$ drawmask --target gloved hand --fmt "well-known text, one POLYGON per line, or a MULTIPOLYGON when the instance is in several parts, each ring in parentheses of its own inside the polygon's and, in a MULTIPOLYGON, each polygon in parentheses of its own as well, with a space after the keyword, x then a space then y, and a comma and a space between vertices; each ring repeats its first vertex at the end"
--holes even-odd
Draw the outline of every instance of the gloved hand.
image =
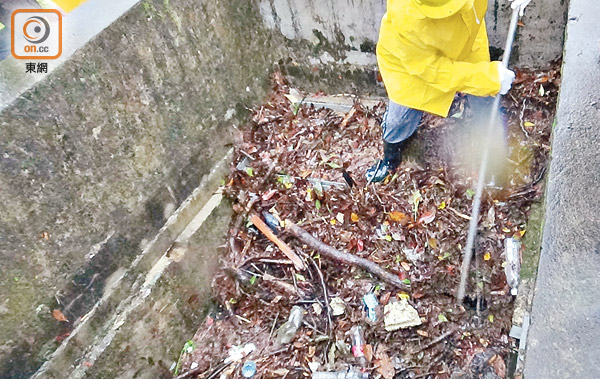
POLYGON ((523 16, 525 7, 529 4, 531 0, 508 0, 511 1, 511 7, 512 9, 516 9, 519 8, 519 16, 523 16))
POLYGON ((500 66, 499 73, 499 77, 501 85, 500 93, 501 95, 505 95, 510 89, 515 79, 515 73, 512 71, 502 66, 500 66))

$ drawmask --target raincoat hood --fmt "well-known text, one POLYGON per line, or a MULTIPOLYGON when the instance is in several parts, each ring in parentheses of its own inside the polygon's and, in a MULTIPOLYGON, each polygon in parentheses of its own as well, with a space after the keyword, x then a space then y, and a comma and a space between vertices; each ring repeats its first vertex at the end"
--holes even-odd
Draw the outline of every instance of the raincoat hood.
POLYGON ((464 7, 466 3, 472 4, 473 0, 414 0, 416 8, 421 12, 427 17, 436 19, 441 18, 449 17, 456 13, 464 7))

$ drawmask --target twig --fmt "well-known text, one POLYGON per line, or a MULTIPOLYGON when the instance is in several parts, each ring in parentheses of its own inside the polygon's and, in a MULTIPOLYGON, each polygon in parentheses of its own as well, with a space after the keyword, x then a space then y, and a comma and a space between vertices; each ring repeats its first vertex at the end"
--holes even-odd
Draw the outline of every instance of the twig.
MULTIPOLYGON (((227 364, 222 362, 214 368, 211 372, 207 377, 207 379, 210 378, 214 377, 221 372, 231 364, 232 363, 227 363, 227 364)), ((196 374, 200 374, 203 369, 201 367, 197 367, 197 368, 188 371, 180 375, 173 379, 184 379, 196 374)), ((209 369, 202 373, 202 375, 208 373, 209 369)))
POLYGON ((520 114, 520 126, 526 138, 529 138, 529 136, 527 132, 524 127, 524 115, 526 100, 528 99, 523 99, 523 105, 520 114))
POLYGON ((400 279, 397 275, 394 275, 384 270, 372 261, 344 252, 338 250, 320 241, 303 229, 289 220, 285 220, 286 230, 288 230, 296 237, 313 249, 317 250, 322 256, 341 262, 345 264, 359 267, 378 277, 387 283, 399 288, 406 289, 407 287, 400 279))
POLYGON ((273 333, 275 329, 276 323, 278 319, 279 314, 280 312, 278 311, 272 325, 269 336, 269 339, 271 339, 273 335, 273 333))
POLYGON ((462 218, 467 220, 471 220, 471 217, 460 212, 453 208, 448 206, 449 207, 445 207, 454 213, 458 216, 462 218))
POLYGON ((442 341, 457 331, 457 329, 458 328, 454 327, 449 330, 426 345, 421 348, 417 351, 414 353, 418 353, 425 350, 438 343, 442 341))
POLYGON ((296 269, 299 270, 305 270, 305 265, 301 258, 295 253, 292 250, 286 243, 279 239, 265 223, 255 214, 251 214, 250 220, 267 238, 277 245, 284 254, 293 262, 296 269))
MULTIPOLYGON (((481 282, 480 279, 480 269, 479 258, 477 254, 473 254, 475 255, 475 263, 476 285, 476 308, 477 322, 477 326, 480 327, 481 325, 481 290, 479 283, 481 282)), ((483 286, 483 282, 482 284, 481 286, 483 286)))
POLYGON ((283 265, 287 265, 294 264, 288 260, 267 259, 265 259, 267 258, 258 258, 257 261, 263 263, 272 264, 283 265))
POLYGON ((329 298, 327 289, 323 274, 322 272, 314 260, 311 256, 307 257, 308 261, 312 264, 316 271, 319 277, 323 291, 324 301, 327 314, 328 328, 327 328, 329 335, 333 331, 331 313, 329 303, 329 298))

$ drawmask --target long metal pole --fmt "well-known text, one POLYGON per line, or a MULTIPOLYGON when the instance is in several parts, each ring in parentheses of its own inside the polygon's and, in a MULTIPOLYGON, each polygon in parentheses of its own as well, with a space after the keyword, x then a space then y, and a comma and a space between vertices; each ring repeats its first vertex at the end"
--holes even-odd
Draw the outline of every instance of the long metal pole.
MULTIPOLYGON (((483 155, 479 171, 477 186, 475 196, 473 201, 472 210, 467 241, 464 251, 464 255, 461 269, 461 278, 457 294, 457 303, 462 304, 465 294, 466 284, 473 252, 473 248, 475 237, 477 233, 477 228, 482 196, 488 163, 490 142, 492 135, 493 128, 496 123, 499 110, 500 102, 502 95, 498 94, 495 98, 493 105, 484 143, 483 155)), ((506 42, 502 63, 503 68, 507 68, 511 53, 519 17, 520 7, 516 7, 513 11, 506 42)))

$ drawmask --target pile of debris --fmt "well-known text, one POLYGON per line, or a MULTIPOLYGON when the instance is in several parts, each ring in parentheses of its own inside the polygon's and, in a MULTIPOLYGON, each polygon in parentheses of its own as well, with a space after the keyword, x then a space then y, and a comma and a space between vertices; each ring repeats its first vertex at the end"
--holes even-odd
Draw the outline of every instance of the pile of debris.
POLYGON ((480 227, 465 305, 455 301, 476 176, 452 166, 440 147, 470 118, 467 99, 459 96, 448 119, 426 115, 412 145, 423 147, 416 158, 407 157, 396 174, 379 184, 366 184, 364 173, 380 154, 380 123, 385 104, 367 110, 357 101, 346 115, 302 105, 297 91, 291 89, 281 74, 274 74, 274 86, 267 103, 254 111, 252 121, 235 147, 234 165, 223 189, 232 202, 235 213, 221 271, 215 274, 213 289, 217 306, 182 352, 175 376, 206 378, 228 377, 343 378, 504 378, 516 342, 509 336, 514 298, 506 278, 505 240, 518 241, 525 234, 529 206, 543 196, 543 177, 549 157, 549 141, 559 82, 558 64, 546 72, 520 72, 512 91, 502 102, 507 119, 511 169, 502 189, 489 187, 482 202, 480 227))

